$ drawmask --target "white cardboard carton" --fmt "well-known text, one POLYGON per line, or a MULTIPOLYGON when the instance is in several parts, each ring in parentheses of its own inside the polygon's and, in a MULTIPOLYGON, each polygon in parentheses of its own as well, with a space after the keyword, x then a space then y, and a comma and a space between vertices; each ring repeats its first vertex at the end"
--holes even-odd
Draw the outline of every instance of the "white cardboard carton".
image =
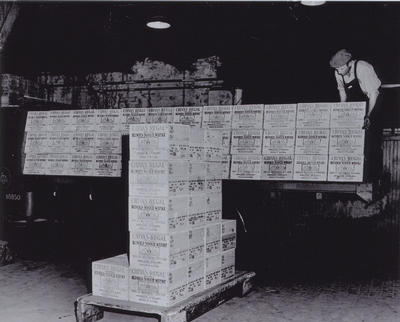
POLYGON ((146 268, 141 269, 133 268, 129 268, 129 300, 135 302, 167 307, 177 303, 187 298, 188 270, 187 266, 185 266, 172 271, 164 270, 154 270, 146 268))
POLYGON ((189 126, 178 124, 135 124, 130 126, 130 160, 167 160, 174 159, 183 160, 187 158, 189 146, 189 126))
POLYGON ((262 169, 261 180, 293 180, 294 155, 263 155, 262 165, 262 169))
POLYGON ((47 154, 27 154, 25 160, 23 174, 30 175, 43 175, 47 174, 47 154))
POLYGON ((26 136, 25 147, 25 153, 28 154, 50 153, 53 152, 49 150, 49 136, 51 136, 51 132, 28 132, 26 136))
POLYGON ((263 143, 262 154, 274 155, 279 154, 294 155, 295 139, 295 129, 286 129, 274 128, 272 129, 265 129, 263 133, 263 143))
POLYGON ((147 197, 139 197, 131 196, 129 199, 129 231, 142 231, 164 233, 171 233, 188 229, 189 200, 188 196, 171 197, 167 198, 147 197))
POLYGON ((49 113, 46 111, 28 111, 27 116, 25 128, 25 132, 30 132, 34 131, 38 132, 47 130, 48 121, 48 117, 49 113))
POLYGON ((206 172, 205 179, 208 180, 221 180, 222 178, 222 162, 220 161, 210 161, 205 163, 206 167, 206 172))
POLYGON ((212 256, 220 253, 221 251, 222 236, 221 233, 221 223, 212 223, 214 224, 209 224, 205 226, 206 241, 206 245, 205 252, 206 257, 212 256))
POLYGON ((262 144, 262 130, 232 130, 232 134, 231 153, 232 155, 239 154, 261 154, 262 144))
POLYGON ((129 130, 129 125, 132 124, 145 124, 146 122, 147 112, 148 108, 125 108, 123 109, 122 110, 122 124, 124 124, 128 125, 128 132, 129 130))
POLYGON ((284 128, 293 129, 295 128, 296 120, 297 104, 276 104, 272 105, 264 105, 264 123, 263 128, 265 129, 284 128))
POLYGON ((94 149, 94 153, 120 154, 122 153, 121 146, 121 132, 115 132, 110 131, 106 132, 96 132, 95 135, 94 149))
POLYGON ((129 299, 129 273, 128 275, 129 266, 127 254, 124 254, 92 262, 92 291, 93 295, 128 301, 129 299))
POLYGON ((201 228, 196 228, 189 230, 189 249, 188 260, 189 264, 202 259, 205 257, 205 245, 206 241, 205 236, 205 228, 203 227, 199 227, 201 228))
POLYGON ((204 225, 205 223, 206 205, 206 195, 205 193, 202 193, 198 194, 189 196, 189 214, 188 221, 189 227, 199 227, 204 225))
POLYGON ((190 127, 189 132, 189 140, 188 159, 194 161, 204 161, 205 159, 205 130, 201 128, 194 127, 190 127))
POLYGON ((230 249, 236 248, 236 220, 234 220, 222 219, 221 226, 222 246, 222 251, 226 251, 230 249))
POLYGON ((294 173, 293 180, 306 181, 327 181, 327 171, 328 155, 295 155, 294 169, 294 173))
POLYGON ((53 175, 69 175, 71 172, 71 155, 69 154, 60 154, 56 153, 58 154, 47 154, 46 163, 46 173, 44 174, 53 175))
POLYGON ((215 129, 231 129, 232 121, 232 106, 228 105, 223 105, 219 106, 203 106, 202 128, 215 129))
POLYGON ((222 135, 222 153, 224 154, 228 154, 230 153, 231 141, 231 137, 232 131, 227 129, 223 130, 220 130, 222 135))
POLYGON ((221 283, 221 253, 218 253, 218 254, 208 257, 205 260, 205 288, 207 289, 215 286, 221 283))
MULTIPOLYGON (((60 132, 48 132, 47 149, 48 153, 71 153, 71 150, 73 138, 73 133, 71 132, 64 132, 58 131, 60 132)), ((30 132, 28 135, 29 136, 30 132)))
POLYGON ((79 132, 84 131, 82 132, 94 131, 98 129, 96 123, 96 117, 95 110, 73 110, 72 115, 72 122, 74 129, 74 131, 79 132))
POLYGON ((232 109, 232 129, 262 129, 263 123, 264 105, 260 104, 254 105, 234 105, 232 109))
POLYGON ((328 181, 343 182, 363 182, 363 163, 364 159, 362 155, 329 155, 328 176, 328 181))
POLYGON ((312 128, 329 128, 330 124, 330 117, 331 107, 332 103, 299 103, 297 106, 297 116, 296 125, 297 129, 312 128))
POLYGON ((235 250, 234 248, 229 250, 221 252, 221 283, 222 283, 228 280, 235 275, 235 250))
POLYGON ((130 247, 129 252, 130 266, 133 268, 138 268, 162 270, 172 270, 187 265, 188 261, 189 233, 186 231, 168 234, 162 233, 143 232, 137 231, 130 231, 130 247))
POLYGON ((222 132, 217 130, 215 130, 205 129, 204 136, 205 156, 205 160, 208 161, 221 161, 222 157, 223 146, 223 141, 222 132))
POLYGON ((210 224, 216 222, 220 222, 222 217, 222 192, 218 193, 207 194, 206 197, 206 205, 205 222, 206 224, 210 224))
POLYGON ((230 179, 235 179, 260 180, 261 176, 261 172, 262 156, 260 155, 233 155, 231 162, 231 170, 230 179))
POLYGON ((154 196, 165 197, 177 195, 187 195, 189 192, 188 188, 189 170, 189 165, 187 161, 129 161, 129 194, 139 196, 154 196))
POLYGON ((231 155, 227 154, 224 154, 221 162, 222 168, 222 179, 229 179, 230 177, 230 171, 231 159, 231 155))
POLYGON ((365 131, 361 129, 354 129, 332 128, 330 131, 329 150, 329 154, 342 155, 360 155, 364 153, 364 139, 365 131))
POLYGON ((329 129, 296 129, 296 139, 295 154, 328 154, 329 144, 329 129))
POLYGON ((152 108, 147 108, 147 116, 146 121, 148 124, 159 123, 174 123, 174 108, 172 107, 154 107, 152 108))
POLYGON ((202 121, 203 107, 201 106, 188 106, 184 107, 175 107, 174 110, 174 115, 173 122, 177 124, 184 124, 192 126, 201 127, 202 121))
POLYGON ((188 296, 190 296, 198 293, 204 290, 205 288, 205 260, 204 258, 202 259, 189 264, 188 267, 188 296))
POLYGON ((122 110, 120 109, 96 109, 95 112, 95 117, 96 131, 121 131, 121 125, 123 121, 122 114, 122 110))
POLYGON ((330 124, 330 128, 353 128, 362 129, 364 121, 364 117, 366 113, 366 102, 342 102, 340 103, 332 103, 331 119, 330 124))
POLYGON ((71 131, 74 129, 72 128, 73 120, 72 115, 73 111, 71 110, 53 110, 48 112, 48 115, 46 129, 48 131, 71 131))
POLYGON ((93 154, 79 153, 75 153, 71 155, 71 175, 74 176, 93 176, 94 172, 93 173, 95 166, 95 155, 93 154))
POLYGON ((205 182, 205 192, 210 194, 217 193, 215 194, 223 192, 222 191, 222 180, 220 179, 206 179, 205 182))
POLYGON ((81 131, 79 132, 74 132, 72 136, 72 140, 71 153, 89 153, 93 154, 95 150, 95 138, 96 132, 81 131))

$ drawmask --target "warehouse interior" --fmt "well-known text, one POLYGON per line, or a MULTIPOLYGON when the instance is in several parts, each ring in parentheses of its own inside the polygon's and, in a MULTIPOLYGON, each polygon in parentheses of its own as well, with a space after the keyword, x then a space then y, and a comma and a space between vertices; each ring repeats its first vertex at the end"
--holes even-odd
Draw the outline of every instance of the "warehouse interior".
MULTIPOLYGON (((347 48, 355 58, 372 63, 382 83, 380 91, 382 103, 375 116, 385 130, 381 144, 383 156, 380 173, 374 181, 363 181, 364 192, 357 186, 325 185, 320 189, 281 189, 263 180, 223 180, 222 218, 237 220, 236 269, 256 272, 256 288, 246 297, 233 299, 198 318, 199 321, 321 321, 323 315, 327 321, 395 321, 399 318, 400 274, 400 180, 398 171, 400 114, 399 109, 400 4, 396 2, 328 2, 321 6, 306 6, 294 1, 236 2, 215 1, 183 2, 33 2, 1 2, 0 73, 15 75, 40 85, 22 94, 8 93, 2 87, 2 103, 0 109, 1 170, 0 239, 8 242, 8 259, 0 258, 0 287, 8 290, 0 298, 9 308, 0 309, 0 320, 17 321, 75 321, 73 303, 78 296, 91 292, 91 262, 126 252, 128 241, 126 214, 126 178, 23 175, 24 154, 22 149, 27 112, 63 109, 109 109, 131 107, 177 106, 175 98, 178 89, 183 92, 182 106, 211 105, 211 93, 222 93, 213 102, 217 105, 232 101, 241 93, 240 104, 283 104, 339 102, 337 87, 329 60, 338 49, 347 48), (183 74, 183 81, 166 81, 159 94, 145 98, 141 88, 132 106, 108 95, 113 90, 103 88, 94 81, 84 84, 90 73, 140 73, 142 68, 164 75, 183 74), (170 29, 156 30, 146 27, 147 20, 155 16, 166 18, 172 24, 170 29), (73 87, 56 99, 57 83, 40 83, 49 75, 62 75, 65 88, 73 87), (87 98, 82 100, 82 83, 89 88, 87 98), (98 99, 93 99, 89 90, 96 92, 98 99)), ((104 317, 105 321, 146 321, 154 318, 121 315, 113 311, 104 317)), ((165 81, 156 74, 151 82, 165 81)))

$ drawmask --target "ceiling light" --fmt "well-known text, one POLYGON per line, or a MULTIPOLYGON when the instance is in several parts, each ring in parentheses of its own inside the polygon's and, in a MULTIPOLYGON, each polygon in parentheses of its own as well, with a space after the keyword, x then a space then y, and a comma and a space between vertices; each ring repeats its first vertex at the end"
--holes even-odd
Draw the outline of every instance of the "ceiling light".
POLYGON ((300 4, 307 6, 318 6, 322 5, 326 3, 326 1, 311 1, 305 0, 300 2, 302 3, 300 4))
POLYGON ((171 27, 171 24, 166 21, 165 18, 161 17, 162 16, 158 16, 150 19, 150 21, 146 23, 147 27, 155 29, 167 29, 171 27))

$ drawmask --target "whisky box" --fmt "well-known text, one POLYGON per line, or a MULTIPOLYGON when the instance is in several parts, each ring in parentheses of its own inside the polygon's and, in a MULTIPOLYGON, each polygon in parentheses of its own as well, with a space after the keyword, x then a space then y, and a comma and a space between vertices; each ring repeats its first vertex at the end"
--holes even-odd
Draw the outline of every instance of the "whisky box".
POLYGON ((175 107, 174 110, 173 122, 177 124, 184 124, 201 128, 202 121, 203 107, 201 106, 187 106, 185 107, 175 107))
POLYGON ((274 104, 272 105, 264 105, 264 117, 263 128, 268 129, 281 128, 294 129, 296 125, 297 104, 274 104))
POLYGON ((123 108, 122 111, 121 135, 129 135, 129 129, 131 124, 146 124, 147 110, 146 108, 123 108))
POLYGON ((205 289, 207 289, 215 286, 221 283, 221 253, 218 253, 218 254, 208 257, 205 260, 205 289))
POLYGON ((366 113, 366 102, 342 102, 340 103, 332 103, 330 126, 332 128, 353 128, 362 129, 364 122, 364 117, 366 113))
POLYGON ((206 174, 205 179, 208 180, 221 180, 222 178, 222 162, 220 161, 210 161, 205 163, 206 167, 206 174))
POLYGON ((231 129, 232 125, 232 105, 221 105, 219 106, 203 106, 202 128, 211 129, 231 129))
POLYGON ((221 224, 222 248, 221 246, 222 251, 226 251, 230 249, 236 248, 236 236, 237 232, 236 227, 236 220, 234 220, 222 219, 221 224))
POLYGON ((71 155, 69 154, 50 153, 46 155, 46 167, 45 174, 52 175, 69 175, 71 172, 71 155))
POLYGON ((228 280, 235 275, 235 248, 234 248, 229 250, 221 252, 221 283, 222 283, 228 280))
POLYGON ((55 132, 46 132, 48 133, 47 142, 47 151, 50 153, 71 153, 73 138, 73 132, 72 132, 53 131, 55 132))
POLYGON ((234 179, 260 180, 261 176, 262 155, 232 155, 231 165, 231 169, 230 178, 234 179))
POLYGON ((127 254, 124 254, 92 262, 92 295, 128 301, 129 299, 129 266, 127 254))
POLYGON ((123 121, 122 114, 122 110, 120 109, 96 109, 95 112, 95 117, 96 131, 121 131, 121 125, 123 121))
POLYGON ((232 134, 231 153, 232 155, 239 154, 261 154, 262 147, 262 143, 263 131, 261 130, 232 130, 232 134))
POLYGON ((363 182, 363 163, 364 159, 362 155, 329 155, 328 174, 328 181, 339 182, 363 182))
POLYGON ((24 165, 23 174, 28 175, 43 175, 47 174, 47 154, 27 154, 25 160, 24 165))
POLYGON ((254 105, 234 105, 232 108, 232 129, 262 129, 263 123, 264 105, 260 104, 256 104, 254 105))
POLYGON ((84 131, 84 132, 97 130, 98 128, 96 124, 97 119, 96 117, 95 110, 91 109, 93 110, 73 110, 72 113, 72 120, 73 130, 77 132, 79 132, 84 131))
POLYGON ((295 154, 304 154, 302 155, 311 154, 328 154, 329 144, 329 129, 296 129, 296 135, 295 154))
POLYGON ((265 129, 263 133, 263 141, 262 154, 275 155, 285 154, 286 155, 293 155, 294 153, 296 132, 294 128, 292 129, 286 129, 275 128, 271 129, 265 129))
POLYGON ((262 163, 261 176, 261 180, 293 180, 294 155, 263 155, 262 163))
POLYGON ((222 153, 223 149, 222 144, 223 143, 222 138, 222 132, 217 130, 215 130, 205 129, 204 136, 205 157, 205 161, 221 161, 222 157, 222 153))
POLYGON ((205 193, 213 194, 217 194, 222 192, 222 180, 220 179, 206 179, 205 182, 205 193))
POLYGON ((164 233, 171 233, 181 231, 188 229, 189 197, 185 196, 163 198, 151 197, 139 197, 131 196, 129 199, 129 231, 136 231, 164 233))
POLYGON ((199 193, 201 194, 191 195, 189 197, 189 207, 188 224, 191 229, 194 227, 199 227, 204 226, 205 222, 206 206, 206 194, 204 193, 199 193))
POLYGON ((73 120, 72 115, 73 111, 71 110, 52 110, 48 112, 48 116, 46 124, 46 131, 73 131, 73 120))
POLYGON ((166 197, 176 195, 187 195, 189 192, 188 188, 189 170, 189 165, 187 161, 129 161, 129 194, 137 196, 155 196, 166 197))
POLYGON ((164 160, 177 159, 182 160, 186 159, 189 147, 189 126, 177 124, 134 124, 130 126, 130 144, 130 160, 164 160))
POLYGON ((205 256, 207 257, 212 256, 221 252, 222 235, 221 234, 221 223, 212 223, 214 224, 209 224, 205 226, 205 232, 206 238, 205 236, 206 241, 205 246, 205 256))
POLYGON ((30 132, 34 131, 37 132, 42 131, 46 131, 47 129, 48 121, 48 117, 49 113, 46 111, 28 111, 27 116, 25 127, 25 132, 30 132))
POLYGON ((129 268, 129 300, 133 302, 168 307, 181 301, 187 298, 188 270, 187 266, 186 266, 173 270, 156 270, 149 268, 129 268))
POLYGON ((70 175, 75 176, 93 176, 95 165, 95 155, 93 154, 79 153, 75 153, 71 154, 71 170, 70 175))
POLYGON ((327 181, 327 171, 328 155, 295 155, 294 170, 293 180, 306 181, 327 181))
POLYGON ((230 169, 231 159, 231 155, 227 154, 224 154, 222 158, 221 164, 222 168, 222 179, 229 179, 230 177, 230 169))
POLYGON ((224 154, 228 154, 230 153, 231 141, 231 137, 232 131, 230 130, 220 130, 222 135, 222 153, 224 154))
POLYGON ((94 154, 94 161, 93 176, 106 177, 121 177, 122 162, 121 155, 117 154, 94 154))
POLYGON ((203 258, 201 259, 196 261, 189 264, 188 267, 188 296, 191 296, 200 292, 204 290, 205 288, 205 259, 203 258))
POLYGON ((296 129, 315 128, 329 128, 330 124, 331 103, 298 103, 297 107, 296 129))
POLYGON ((206 162, 200 161, 189 161, 189 184, 188 182, 189 187, 188 187, 190 195, 194 194, 203 193, 205 192, 205 188, 206 166, 206 162))
POLYGON ((340 128, 331 128, 330 131, 329 150, 329 154, 339 155, 360 155, 364 153, 364 139, 365 131, 361 129, 356 129, 346 128, 348 129, 340 128))
POLYGON ((205 228, 203 227, 198 227, 200 228, 196 228, 189 230, 189 245, 188 260, 189 264, 204 258, 205 256, 205 246, 206 242, 205 235, 205 228))
POLYGON ((154 107, 146 109, 148 110, 147 112, 146 123, 150 124, 157 123, 173 123, 174 119, 174 108, 172 107, 154 107))
POLYGON ((49 151, 49 136, 52 134, 49 132, 28 132, 26 136, 24 153, 29 154, 35 154, 48 153, 52 151, 49 151))
POLYGON ((99 131, 101 132, 95 132, 94 153, 120 154, 122 153, 121 144, 121 132, 103 131, 99 131))
POLYGON ((189 146, 187 156, 188 160, 195 161, 204 161, 205 159, 205 130, 201 128, 194 127, 190 127, 189 130, 189 146))
POLYGON ((80 132, 73 132, 72 136, 72 140, 71 153, 91 153, 93 154, 95 150, 95 138, 96 132, 86 131, 87 132, 82 131, 80 132))
POLYGON ((212 224, 210 223, 220 222, 222 217, 222 192, 217 193, 207 194, 206 195, 206 202, 205 223, 207 224, 212 224))
POLYGON ((159 233, 135 231, 130 231, 130 237, 129 260, 131 268, 143 268, 167 270, 171 270, 188 265, 188 259, 189 235, 188 231, 172 233, 159 233))

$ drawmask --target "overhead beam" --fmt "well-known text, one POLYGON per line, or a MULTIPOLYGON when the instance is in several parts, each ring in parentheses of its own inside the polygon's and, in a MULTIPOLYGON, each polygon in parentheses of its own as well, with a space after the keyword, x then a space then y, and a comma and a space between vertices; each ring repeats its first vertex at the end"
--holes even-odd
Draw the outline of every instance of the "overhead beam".
POLYGON ((12 30, 14 23, 18 16, 20 10, 20 6, 17 3, 13 2, 1 2, 0 5, 0 51, 3 49, 6 43, 8 37, 12 30))

